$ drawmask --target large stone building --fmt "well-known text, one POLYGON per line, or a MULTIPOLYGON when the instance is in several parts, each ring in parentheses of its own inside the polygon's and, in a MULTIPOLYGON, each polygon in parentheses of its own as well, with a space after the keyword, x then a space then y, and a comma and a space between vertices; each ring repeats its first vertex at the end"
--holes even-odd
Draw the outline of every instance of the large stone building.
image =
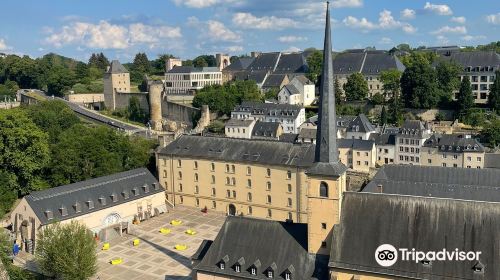
POLYGON ((348 50, 336 55, 333 61, 335 76, 342 88, 347 82, 347 77, 354 73, 362 73, 367 82, 369 90, 369 97, 370 97, 378 93, 383 94, 383 84, 380 78, 382 72, 388 70, 395 69, 401 72, 405 70, 404 66, 396 56, 385 51, 362 50, 348 50))
POLYGON ((431 166, 453 167, 470 168, 483 168, 485 160, 485 148, 478 140, 473 138, 469 135, 459 134, 447 134, 441 135, 433 134, 430 138, 425 141, 423 146, 421 149, 421 157, 422 165, 431 166))
POLYGON ((218 85, 222 84, 222 74, 217 67, 204 67, 182 66, 175 65, 174 67, 165 73, 165 93, 167 96, 172 95, 190 95, 194 96, 196 90, 201 89, 206 86, 218 84, 218 85))
MULTIPOLYGON (((328 255, 329 251, 332 227, 339 221, 342 194, 346 189, 346 166, 339 161, 339 152, 337 148, 335 102, 333 71, 331 55, 331 51, 324 53, 324 63, 320 89, 318 127, 316 146, 309 144, 298 144, 276 141, 190 136, 182 136, 157 152, 157 166, 161 184, 165 187, 168 200, 175 204, 182 204, 224 212, 230 215, 239 215, 279 221, 287 220, 307 224, 307 249, 310 254, 328 255)), ((329 13, 327 12, 325 44, 324 49, 331 50, 330 27, 329 13)), ((207 279, 226 279, 220 273, 207 279)))
POLYGON ((297 105, 279 104, 245 101, 238 105, 237 105, 231 113, 231 119, 253 119, 266 122, 277 122, 281 124, 285 133, 298 133, 299 127, 305 120, 305 109, 297 105))
POLYGON ((427 126, 420 121, 416 120, 406 120, 400 129, 396 137, 395 163, 400 164, 421 165, 422 161, 420 159, 420 151, 424 143, 430 136, 430 130, 427 126))
POLYGON ((130 93, 130 75, 127 69, 117 60, 113 60, 104 75, 103 83, 104 85, 104 102, 107 109, 114 110, 117 108, 116 95, 118 93, 130 93))
POLYGON ((487 103, 489 91, 495 79, 495 71, 500 69, 500 55, 494 51, 475 51, 473 52, 452 52, 441 57, 436 62, 437 64, 441 60, 450 61, 454 62, 461 66, 463 70, 460 75, 461 80, 465 76, 469 77, 472 87, 472 91, 475 103, 482 104, 487 103))
POLYGON ((315 98, 315 85, 308 79, 305 76, 301 75, 294 78, 286 85, 282 87, 278 93, 277 99, 280 104, 285 104, 305 106, 309 106, 314 102, 315 98))
POLYGON ((38 231, 48 225, 55 222, 68 223, 72 221, 77 221, 84 224, 103 240, 119 235, 131 225, 134 219, 140 221, 157 215, 166 211, 165 189, 161 186, 153 175, 145 167, 128 171, 40 191, 33 192, 23 198, 10 214, 10 218, 16 238, 24 243, 26 251, 33 252, 36 248, 36 243, 38 231))

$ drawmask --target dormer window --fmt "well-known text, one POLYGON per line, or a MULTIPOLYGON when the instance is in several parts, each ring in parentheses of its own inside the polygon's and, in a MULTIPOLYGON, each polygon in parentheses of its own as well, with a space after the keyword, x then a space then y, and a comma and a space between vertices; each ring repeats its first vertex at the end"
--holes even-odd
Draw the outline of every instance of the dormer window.
POLYGON ((100 197, 99 200, 100 204, 104 206, 105 204, 106 206, 106 201, 105 197, 100 197))
POLYGON ((145 184, 142 186, 144 193, 148 193, 149 191, 149 186, 146 184, 145 184))
POLYGON ((132 191, 134 195, 134 196, 138 196, 139 194, 139 190, 137 188, 133 188, 132 191))
POLYGON ((274 276, 274 272, 272 270, 268 270, 267 273, 267 278, 273 278, 274 276))
POLYGON ((90 201, 87 201, 88 209, 93 209, 94 207, 94 202, 92 200, 88 200, 90 201))
POLYGON ((81 212, 82 208, 81 210, 81 204, 79 202, 75 202, 75 204, 73 206, 75 212, 77 213, 81 212))
POLYGON ((238 264, 237 264, 234 266, 235 272, 239 272, 237 273, 241 272, 241 266, 238 264))
POLYGON ((159 188, 159 184, 155 182, 154 184, 153 182, 153 188, 154 190, 158 190, 159 188))
POLYGON ((421 261, 422 265, 427 266, 431 266, 431 261, 427 260, 423 260, 421 261))
POLYGON ((63 205, 62 205, 59 210, 60 210, 61 216, 63 216, 63 217, 68 215, 68 213, 67 208, 63 205))
POLYGON ((256 275, 257 271, 255 267, 251 267, 250 270, 250 274, 252 275, 256 275))
POLYGON ((122 196, 125 198, 123 199, 128 199, 129 197, 129 192, 125 190, 123 191, 122 192, 122 196))
POLYGON ((229 257, 226 255, 225 255, 218 264, 218 267, 222 270, 226 269, 225 268, 225 264, 229 261, 229 257))
POLYGON ((266 273, 267 278, 274 278, 274 273, 277 269, 277 265, 273 262, 268 269, 267 268, 265 275, 266 273))
POLYGON ((291 280, 291 273, 287 272, 285 272, 284 276, 285 280, 291 280))
POLYGON ((484 273, 485 266, 479 261, 472 267, 472 269, 474 272, 475 273, 484 273))
POLYGON ((118 195, 117 197, 116 193, 114 193, 110 195, 112 202, 117 202, 118 200, 118 195))
POLYGON ((49 220, 53 219, 53 214, 51 210, 46 210, 45 213, 46 218, 49 220))
POLYGON ((222 270, 226 269, 225 268, 225 263, 224 262, 220 262, 219 264, 219 268, 222 270))

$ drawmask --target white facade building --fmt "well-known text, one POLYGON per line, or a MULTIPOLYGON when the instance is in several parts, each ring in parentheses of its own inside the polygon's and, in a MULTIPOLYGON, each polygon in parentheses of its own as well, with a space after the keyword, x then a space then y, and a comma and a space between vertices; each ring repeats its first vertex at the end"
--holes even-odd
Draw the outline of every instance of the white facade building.
POLYGON ((420 153, 426 139, 430 138, 430 130, 421 122, 417 120, 407 120, 400 129, 399 133, 396 136, 396 151, 395 160, 396 164, 421 165, 421 157, 420 153))
POLYGON ((281 88, 278 94, 278 102, 281 104, 299 105, 304 106, 309 106, 314 102, 315 98, 315 85, 308 79, 305 76, 301 75, 294 78, 286 85, 281 88))
POLYGON ((225 133, 226 137, 234 138, 238 138, 251 139, 252 137, 252 131, 255 125, 256 121, 252 119, 230 119, 225 125, 225 133))
POLYGON ((222 72, 216 67, 206 67, 198 68, 190 66, 174 66, 171 70, 165 73, 165 91, 167 95, 185 95, 187 94, 194 95, 195 91, 201 89, 206 86, 218 84, 222 84, 222 72))

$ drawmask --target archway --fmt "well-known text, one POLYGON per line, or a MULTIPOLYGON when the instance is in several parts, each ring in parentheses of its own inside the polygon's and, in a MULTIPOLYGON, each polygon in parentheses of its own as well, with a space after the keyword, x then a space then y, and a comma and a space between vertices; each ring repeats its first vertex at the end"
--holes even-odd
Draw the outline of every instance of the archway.
POLYGON ((103 224, 106 226, 117 224, 120 220, 121 219, 120 215, 116 213, 111 213, 113 214, 109 214, 104 220, 103 224))
POLYGON ((228 215, 231 216, 235 216, 236 214, 236 209, 235 205, 231 204, 229 204, 228 209, 228 215))

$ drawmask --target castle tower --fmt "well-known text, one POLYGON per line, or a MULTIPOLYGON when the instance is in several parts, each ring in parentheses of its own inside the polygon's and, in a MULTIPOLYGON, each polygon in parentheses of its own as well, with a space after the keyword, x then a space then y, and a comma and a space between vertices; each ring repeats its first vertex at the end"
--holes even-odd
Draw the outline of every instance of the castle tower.
POLYGON ((162 110, 161 105, 162 101, 163 83, 160 81, 151 81, 149 85, 149 94, 150 112, 151 124, 151 128, 156 131, 162 131, 162 110))
POLYGON ((170 70, 176 66, 182 66, 182 60, 178 58, 168 58, 166 61, 166 72, 170 71, 170 70))
POLYGON ((130 75, 127 69, 117 60, 113 60, 104 75, 103 83, 104 89, 104 100, 106 108, 110 110, 116 110, 116 93, 119 92, 126 93, 130 93, 130 75))
POLYGON ((231 64, 230 61, 230 56, 226 54, 222 54, 218 53, 220 54, 216 54, 216 59, 217 67, 218 67, 220 71, 231 64))
POLYGON ((332 55, 329 1, 327 3, 326 19, 323 57, 323 67, 321 76, 317 131, 316 138, 315 157, 314 164, 306 171, 308 184, 308 199, 307 203, 308 227, 308 249, 310 253, 328 255, 330 250, 332 236, 333 225, 339 223, 340 217, 340 210, 343 192, 346 190, 346 173, 347 167, 339 161, 336 132, 337 128, 336 123, 335 100, 332 55))

